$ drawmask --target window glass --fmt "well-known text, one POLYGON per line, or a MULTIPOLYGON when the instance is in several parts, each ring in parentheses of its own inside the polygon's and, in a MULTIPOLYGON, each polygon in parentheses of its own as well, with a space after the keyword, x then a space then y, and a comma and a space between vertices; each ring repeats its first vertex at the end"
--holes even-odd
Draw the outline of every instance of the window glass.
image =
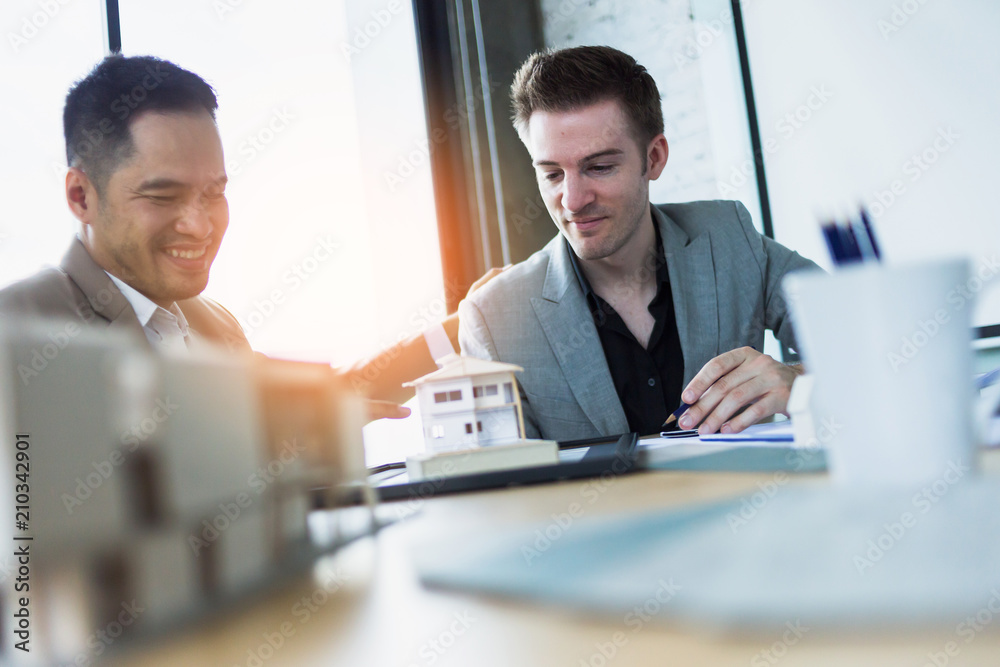
POLYGON ((420 312, 434 312, 443 292, 429 165, 425 161, 404 171, 399 165, 417 146, 426 145, 426 127, 411 5, 405 2, 387 4, 365 0, 262 2, 174 0, 170 4, 131 2, 121 4, 122 48, 126 55, 150 54, 166 58, 205 77, 218 90, 218 119, 229 175, 230 226, 205 293, 223 304, 241 321, 254 348, 271 355, 344 364, 373 353, 427 323, 413 321, 420 312), (357 45, 356 36, 380 9, 383 20, 357 45))
POLYGON ((66 162, 62 128, 62 109, 67 89, 103 57, 101 8, 98 0, 40 3, 35 0, 4 0, 3 45, 0 49, 0 83, 4 102, 0 107, 0 126, 5 127, 0 151, 6 159, 0 160, 0 193, 5 209, 0 224, 0 287, 32 274, 44 266, 58 263, 76 230, 76 221, 68 210, 64 194, 66 162))
MULTIPOLYGON (((445 311, 425 116, 411 4, 369 0, 265 3, 176 0, 170 3, 125 2, 120 5, 123 54, 164 57, 205 77, 219 94, 218 120, 229 173, 230 225, 205 294, 219 301, 241 321, 255 350, 274 356, 346 364, 374 353, 444 317, 445 311)), ((104 57, 104 24, 99 0, 41 3, 36 0, 9 0, 4 3, 6 46, 0 50, 0 76, 5 102, 0 111, 6 129, 1 153, 17 157, 0 164, 0 193, 8 209, 0 224, 0 288, 59 261, 78 225, 66 207, 63 189, 66 169, 61 116, 66 90, 104 57)), ((370 462, 399 460, 420 448, 424 436, 417 416, 403 420, 373 422, 364 431, 370 462)))

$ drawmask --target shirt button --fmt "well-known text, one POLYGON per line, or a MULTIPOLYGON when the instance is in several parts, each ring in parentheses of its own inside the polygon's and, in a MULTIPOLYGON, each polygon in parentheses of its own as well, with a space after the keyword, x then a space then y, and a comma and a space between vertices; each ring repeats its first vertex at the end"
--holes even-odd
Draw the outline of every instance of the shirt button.
POLYGON ((650 378, 648 381, 648 385, 651 387, 655 386, 656 383, 655 378, 650 378))

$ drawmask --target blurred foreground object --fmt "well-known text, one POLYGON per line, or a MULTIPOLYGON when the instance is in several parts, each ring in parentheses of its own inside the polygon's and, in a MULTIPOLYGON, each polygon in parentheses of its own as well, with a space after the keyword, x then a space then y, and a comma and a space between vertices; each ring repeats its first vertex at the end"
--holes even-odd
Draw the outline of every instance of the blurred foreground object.
POLYGON ((811 401, 814 423, 828 422, 840 425, 823 444, 828 448, 831 476, 838 484, 907 486, 935 481, 955 464, 974 470, 977 464, 972 415, 973 402, 971 321, 972 301, 960 296, 958 289, 970 278, 969 264, 964 258, 897 265, 866 263, 839 269, 831 275, 798 273, 787 276, 784 284, 803 360, 816 379, 811 401))
POLYGON ((164 357, 137 345, 130 338, 77 329, 71 333, 54 321, 0 328, 0 421, 4 440, 0 460, 0 507, 3 511, 3 553, 22 547, 28 552, 1 584, 0 649, 4 664, 86 664, 132 640, 176 628, 307 571, 322 550, 310 541, 307 523, 313 489, 322 488, 326 507, 356 496, 364 476, 361 430, 365 410, 328 365, 223 356, 164 357), (13 503, 21 505, 23 523, 15 523, 13 503), (25 585, 15 587, 19 568, 25 585))

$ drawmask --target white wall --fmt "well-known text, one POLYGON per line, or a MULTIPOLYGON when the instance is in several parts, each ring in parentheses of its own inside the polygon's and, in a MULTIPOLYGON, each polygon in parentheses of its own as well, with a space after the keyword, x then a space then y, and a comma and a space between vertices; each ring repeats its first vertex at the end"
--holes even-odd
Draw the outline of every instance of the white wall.
MULTIPOLYGON (((1000 4, 983 0, 743 0, 743 10, 776 239, 828 267, 829 260, 819 232, 819 218, 851 212, 863 201, 875 215, 877 228, 888 261, 902 262, 966 254, 986 280, 969 284, 981 300, 973 319, 976 325, 1000 324, 1000 292, 994 253, 1000 254, 1000 227, 990 197, 998 175, 1000 82, 1000 4)), ((653 201, 679 201, 703 198, 733 198, 745 202, 760 229, 760 217, 753 176, 743 181, 750 153, 732 21, 726 0, 542 0, 546 45, 556 47, 583 44, 607 44, 629 52, 649 69, 661 90, 671 156, 664 176, 650 188, 653 201)))
POLYGON ((651 73, 661 94, 665 128, 670 151, 667 169, 650 187, 651 201, 660 203, 723 198, 743 201, 760 230, 761 223, 743 96, 732 18, 727 0, 541 0, 545 46, 556 48, 581 45, 608 45, 630 54, 651 73))
MULTIPOLYGON (((889 261, 904 262, 942 256, 967 255, 990 276, 989 259, 1000 252, 1000 228, 992 200, 998 175, 1000 82, 1000 4, 983 0, 848 0, 835 3, 812 0, 758 0, 744 3, 749 54, 762 133, 776 137, 779 148, 765 157, 776 239, 819 261, 828 262, 818 229, 817 216, 865 201, 876 215, 877 229, 889 261), (786 115, 798 113, 800 119, 790 124, 786 115)), ((1000 281, 985 280, 975 324, 1000 324, 1000 281)))

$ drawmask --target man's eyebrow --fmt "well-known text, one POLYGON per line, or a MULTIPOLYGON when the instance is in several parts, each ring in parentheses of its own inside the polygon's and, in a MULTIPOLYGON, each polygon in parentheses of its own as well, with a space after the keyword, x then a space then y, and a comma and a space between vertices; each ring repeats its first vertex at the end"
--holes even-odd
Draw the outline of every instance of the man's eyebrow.
MULTIPOLYGON (((577 164, 581 165, 603 157, 623 155, 624 151, 620 149, 611 148, 590 154, 579 160, 577 164)), ((534 166, 558 166, 559 162, 548 160, 538 160, 533 162, 534 166)))
POLYGON ((597 152, 586 156, 580 160, 578 164, 583 164, 602 157, 615 156, 624 154, 624 151, 620 149, 616 149, 612 148, 597 152))
POLYGON ((180 188, 186 187, 187 184, 170 178, 153 178, 139 184, 135 189, 137 191, 162 190, 180 188))
MULTIPOLYGON (((184 188, 188 187, 187 183, 164 177, 165 178, 155 178, 143 182, 134 190, 139 192, 153 190, 160 190, 184 188)), ((228 177, 223 175, 213 181, 213 185, 218 185, 225 186, 228 181, 228 177)))

